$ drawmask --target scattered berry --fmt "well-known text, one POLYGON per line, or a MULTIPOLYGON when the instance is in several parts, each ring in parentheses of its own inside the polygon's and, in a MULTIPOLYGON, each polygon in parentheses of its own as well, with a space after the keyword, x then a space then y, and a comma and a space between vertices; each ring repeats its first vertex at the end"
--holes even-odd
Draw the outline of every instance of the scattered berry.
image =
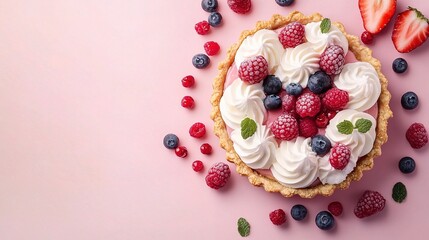
POLYGON ((282 114, 284 115, 281 115, 273 122, 271 126, 271 130, 276 138, 279 139, 288 141, 293 139, 297 137, 298 135, 298 124, 296 119, 291 115, 287 114, 282 114))
POLYGON ((210 24, 206 21, 202 21, 195 24, 195 28, 196 32, 200 35, 206 35, 210 30, 210 24))
POLYGON ((249 84, 253 84, 261 82, 268 74, 268 64, 266 60, 263 56, 259 55, 259 56, 254 57, 247 60, 241 63, 238 71, 238 75, 240 79, 249 84))
POLYGON ((322 135, 317 135, 312 138, 311 143, 312 151, 316 153, 317 155, 322 156, 329 152, 329 151, 331 148, 331 144, 330 140, 326 137, 322 135))
POLYGON ((229 166, 224 163, 220 162, 215 164, 210 168, 208 173, 206 177, 205 178, 206 184, 210 187, 214 189, 218 189, 223 187, 227 182, 231 174, 229 166))
POLYGON ((331 213, 330 213, 327 211, 320 211, 316 216, 315 221, 318 228, 322 230, 329 230, 333 228, 335 224, 335 220, 331 213))
POLYGON ((189 132, 190 136, 197 138, 201 138, 205 135, 206 131, 205 125, 202 123, 198 122, 196 123, 195 123, 190 127, 189 132))
POLYGON ((279 34, 279 40, 282 44, 284 48, 293 48, 301 44, 305 41, 305 28, 301 23, 297 22, 293 22, 288 24, 283 28, 279 34))
POLYGON ((374 39, 373 35, 369 32, 368 31, 364 31, 361 35, 361 39, 363 43, 369 45, 367 44, 372 44, 374 39))
POLYGON ((296 100, 295 96, 289 95, 284 95, 282 98, 282 106, 283 110, 285 113, 289 113, 293 115, 296 113, 295 107, 296 105, 296 100))
POLYGON ((402 95, 401 100, 401 104, 404 109, 410 110, 414 109, 418 106, 419 102, 419 99, 416 93, 409 91, 411 92, 406 92, 406 93, 402 95))
POLYGON ((181 105, 181 106, 185 108, 192 109, 195 105, 194 99, 190 96, 185 96, 182 98, 181 105))
POLYGON ((327 47, 320 57, 320 61, 319 64, 321 69, 329 75, 335 75, 340 73, 344 66, 345 60, 344 51, 342 47, 337 45, 332 45, 328 47, 327 47))
POLYGON ((291 83, 286 86, 286 90, 287 94, 294 96, 300 96, 303 91, 303 89, 301 85, 297 83, 291 83))
POLYGON ((308 92, 310 93, 305 93, 298 97, 297 101, 296 102, 296 111, 299 116, 303 118, 306 117, 313 117, 317 115, 320 111, 321 107, 321 102, 320 98, 316 95, 312 93, 308 92))
POLYGON ((318 114, 315 121, 316 122, 316 126, 319 128, 326 128, 328 124, 330 119, 328 117, 325 113, 321 112, 323 113, 318 114))
POLYGON ((316 94, 320 94, 325 92, 332 87, 331 80, 330 76, 325 73, 326 72, 320 71, 318 71, 311 75, 310 76, 308 82, 308 89, 312 92, 316 94))
POLYGON ((343 211, 343 207, 341 203, 337 201, 333 202, 332 202, 328 205, 328 209, 330 213, 333 213, 331 214, 335 216, 339 216, 341 215, 343 211))
POLYGON ((165 135, 163 142, 164 146, 168 149, 174 149, 178 146, 179 142, 179 138, 174 134, 170 134, 172 133, 165 135))
POLYGON ((206 68, 210 63, 210 59, 207 55, 203 54, 196 54, 192 59, 192 64, 193 64, 195 68, 200 69, 206 68))
POLYGON ((337 88, 332 88, 327 91, 322 100, 323 105, 327 108, 327 109, 336 111, 342 109, 346 106, 349 101, 349 95, 347 91, 341 90, 337 88))
POLYGON ((399 73, 403 73, 407 70, 408 66, 408 64, 406 60, 402 58, 397 58, 393 61, 392 66, 392 68, 394 72, 399 73))
POLYGON ((318 132, 318 129, 314 120, 310 118, 299 119, 299 135, 306 138, 315 136, 318 132))
POLYGON ((286 222, 286 214, 282 209, 278 209, 273 211, 269 214, 269 217, 271 221, 274 225, 281 225, 286 222))
POLYGON ((236 13, 240 14, 244 14, 250 11, 251 7, 251 0, 228 0, 227 3, 230 8, 236 13))
POLYGON ((204 166, 203 162, 199 160, 197 160, 192 163, 192 167, 195 172, 199 172, 203 170, 204 166))
POLYGON ((354 214, 359 218, 362 218, 370 216, 383 210, 385 206, 385 199, 379 192, 367 190, 364 193, 359 200, 354 210, 354 214))
POLYGON ((296 205, 294 205, 291 209, 291 214, 292 218, 296 220, 297 221, 301 221, 306 218, 307 212, 308 212, 306 207, 302 205, 298 204, 296 205))
POLYGON ((331 149, 331 153, 329 159, 331 165, 334 169, 341 170, 345 168, 349 162, 351 156, 351 152, 350 148, 343 144, 339 143, 338 143, 331 149))
POLYGON ((208 20, 209 24, 213 27, 219 27, 222 22, 222 15, 218 12, 213 12, 209 14, 208 20))
POLYGON ((281 6, 289 6, 294 3, 294 0, 275 0, 278 5, 281 6))
POLYGON ((419 123, 413 123, 408 129, 406 133, 406 138, 411 146, 411 147, 415 149, 419 149, 426 145, 428 141, 428 135, 426 130, 423 124, 419 123))
POLYGON ((212 146, 210 144, 206 143, 205 143, 201 145, 200 148, 201 153, 206 155, 210 155, 212 152, 212 146))
POLYGON ((206 42, 204 45, 205 53, 206 51, 207 55, 211 56, 215 55, 219 52, 220 48, 219 44, 218 43, 213 41, 208 41, 210 42, 206 42))
POLYGON ((264 93, 267 95, 274 94, 278 94, 281 92, 282 88, 282 83, 279 78, 273 75, 269 75, 264 79, 263 84, 264 93))
POLYGON ((409 157, 403 157, 399 162, 398 166, 399 168, 402 173, 407 174, 411 173, 415 170, 416 164, 413 158, 409 157))
POLYGON ((266 96, 263 102, 264 102, 264 105, 267 110, 274 110, 278 109, 282 107, 282 99, 277 95, 272 94, 267 96, 266 96))
POLYGON ((194 87, 195 82, 195 78, 193 76, 189 75, 187 76, 186 76, 183 78, 182 78, 181 82, 183 86, 183 87, 188 88, 192 87, 193 85, 194 87))
POLYGON ((178 146, 180 147, 175 148, 175 152, 176 156, 183 158, 185 158, 186 157, 188 153, 187 148, 183 146, 178 146))
POLYGON ((217 0, 202 0, 201 5, 202 9, 207 12, 215 12, 218 8, 218 4, 217 0))

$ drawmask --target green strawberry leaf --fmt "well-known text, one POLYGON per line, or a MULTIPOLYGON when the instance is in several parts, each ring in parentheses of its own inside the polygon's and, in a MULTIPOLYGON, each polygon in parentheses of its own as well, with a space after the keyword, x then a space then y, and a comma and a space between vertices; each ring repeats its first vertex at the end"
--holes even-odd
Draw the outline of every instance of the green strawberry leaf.
POLYGON ((353 123, 347 120, 343 120, 345 121, 339 123, 338 125, 337 123, 337 128, 340 133, 345 134, 347 135, 352 134, 354 128, 353 123))
POLYGON ((331 22, 329 18, 324 18, 321 23, 320 26, 322 34, 323 33, 328 33, 330 30, 331 26, 331 22))
POLYGON ((371 128, 372 127, 372 123, 371 121, 367 119, 361 118, 362 119, 358 119, 355 124, 355 128, 357 128, 360 133, 364 133, 368 132, 371 128))
POLYGON ((250 232, 250 225, 247 221, 247 220, 243 218, 239 218, 237 223, 238 227, 238 231, 239 233, 242 237, 246 237, 249 236, 250 232))
POLYGON ((243 139, 246 139, 252 136, 256 132, 257 126, 255 121, 249 118, 245 118, 241 123, 241 137, 242 135, 243 139))
POLYGON ((392 197, 395 202, 402 203, 405 199, 407 195, 407 191, 405 185, 401 182, 399 182, 395 184, 392 190, 392 197))

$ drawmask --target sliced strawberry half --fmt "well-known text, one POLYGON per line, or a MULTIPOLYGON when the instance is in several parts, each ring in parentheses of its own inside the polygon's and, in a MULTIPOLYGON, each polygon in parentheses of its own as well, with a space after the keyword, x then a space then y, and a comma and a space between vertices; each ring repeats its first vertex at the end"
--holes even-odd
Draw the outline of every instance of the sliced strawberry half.
POLYGON ((392 38, 394 45, 398 52, 405 53, 409 52, 413 50, 421 45, 425 42, 429 35, 429 22, 427 18, 419 11, 415 8, 409 7, 408 10, 403 12, 398 15, 394 25, 394 29, 392 34, 392 38))
POLYGON ((367 31, 373 34, 379 33, 389 22, 394 14, 396 10, 396 0, 359 0, 359 7, 362 19, 363 19, 364 27, 367 31))

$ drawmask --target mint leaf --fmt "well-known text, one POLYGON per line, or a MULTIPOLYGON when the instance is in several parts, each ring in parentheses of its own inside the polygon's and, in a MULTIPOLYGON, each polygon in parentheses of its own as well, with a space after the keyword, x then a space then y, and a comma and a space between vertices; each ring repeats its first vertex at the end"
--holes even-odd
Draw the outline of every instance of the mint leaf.
POLYGON ((353 123, 347 120, 343 120, 345 121, 339 123, 338 125, 337 123, 337 128, 340 133, 348 135, 352 133, 354 128, 353 123))
POLYGON ((331 26, 331 22, 329 18, 324 18, 321 23, 320 26, 322 34, 323 33, 328 33, 330 30, 331 26))
POLYGON ((257 126, 255 121, 249 118, 245 118, 241 123, 241 137, 242 135, 243 139, 246 139, 252 136, 256 132, 257 126))
POLYGON ((371 128, 372 127, 372 123, 371 121, 367 119, 361 118, 362 119, 358 119, 355 124, 355 128, 357 128, 360 133, 364 133, 368 132, 371 128))
POLYGON ((238 231, 239 233, 242 237, 246 237, 249 236, 250 232, 250 225, 247 221, 247 220, 243 218, 239 218, 237 223, 238 227, 238 231))
POLYGON ((393 201, 400 203, 404 201, 407 195, 407 191, 405 185, 401 182, 399 182, 395 184, 392 190, 392 198, 395 200, 393 201))

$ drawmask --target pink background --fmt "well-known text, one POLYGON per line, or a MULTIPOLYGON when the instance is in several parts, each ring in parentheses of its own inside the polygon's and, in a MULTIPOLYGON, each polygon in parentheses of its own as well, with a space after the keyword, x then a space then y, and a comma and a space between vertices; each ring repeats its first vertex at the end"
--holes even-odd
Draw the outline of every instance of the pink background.
MULTIPOLYGON (((374 169, 365 173, 363 179, 346 190, 337 192, 329 198, 319 197, 309 200, 296 197, 288 199, 252 186, 242 177, 234 172, 228 186, 219 192, 206 187, 204 177, 209 166, 226 158, 211 129, 213 125, 209 117, 210 109, 211 81, 217 74, 216 66, 225 55, 227 47, 236 41, 241 30, 252 28, 257 20, 270 18, 273 13, 286 14, 296 9, 308 14, 318 11, 334 20, 343 22, 349 32, 359 36, 363 29, 356 0, 298 1, 293 7, 281 8, 272 0, 254 0, 252 13, 244 16, 232 13, 224 0, 220 1, 220 11, 224 17, 224 25, 205 36, 198 36, 192 28, 196 22, 206 19, 208 15, 201 9, 199 0, 166 1, 132 0, 128 1, 67 0, 48 1, 3 0, 0 9, 0 240, 36 240, 197 239, 240 239, 236 229, 236 220, 244 216, 252 225, 250 239, 372 239, 427 239, 428 226, 427 187, 429 172, 428 149, 413 151, 405 141, 404 132, 412 122, 419 121, 429 126, 429 97, 427 65, 429 43, 410 54, 397 54, 390 39, 393 23, 377 37, 373 47, 375 56, 381 60, 384 72, 389 78, 395 117, 390 121, 389 141, 383 148, 383 156, 377 159, 374 169), (387 207, 381 214, 364 220, 357 219, 351 212, 358 198, 365 189, 378 190, 387 198, 387 207), (310 214, 305 222, 296 222, 289 216, 286 226, 276 227, 269 222, 268 212, 281 207, 287 211, 297 202, 308 206, 310 214), (314 225, 314 218, 318 211, 326 209, 328 202, 340 200, 345 208, 344 214, 337 218, 337 226, 333 231, 323 232, 314 225), (191 63, 192 55, 203 51, 203 44, 210 40, 218 41, 223 49, 207 70, 196 70, 191 63), (176 133, 191 152, 186 159, 180 159, 162 146, 162 137, 169 132, 176 133), (417 110, 405 111, 400 106, 400 96, 410 89, 420 95, 421 103, 417 110), (409 197, 402 205, 391 200, 391 188, 398 180, 408 185, 409 197), (416 172, 407 176, 400 173, 397 167, 398 160, 406 154, 414 157, 418 166, 416 172), (190 138, 187 132, 190 125, 198 121, 205 123, 209 130, 204 141, 190 138), (400 56, 406 58, 410 66, 407 74, 397 75, 391 69, 392 60, 400 56), (197 78, 197 86, 192 89, 181 88, 180 79, 189 73, 197 78), (190 111, 179 106, 184 94, 195 97, 197 107, 190 111), (207 165, 204 173, 193 173, 191 162, 199 158, 207 165), (203 141, 213 145, 214 153, 210 156, 201 155, 198 148, 203 141)), ((399 1, 398 9, 403 10, 409 3, 429 16, 429 5, 423 0, 399 1)))

